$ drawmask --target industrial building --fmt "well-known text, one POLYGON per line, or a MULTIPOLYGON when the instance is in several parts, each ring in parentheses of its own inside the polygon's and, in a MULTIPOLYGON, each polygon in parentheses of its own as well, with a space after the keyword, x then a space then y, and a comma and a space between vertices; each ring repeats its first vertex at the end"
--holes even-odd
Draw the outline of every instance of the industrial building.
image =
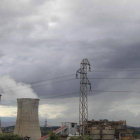
POLYGON ((37 140, 41 137, 41 133, 39 124, 38 111, 39 99, 23 98, 21 99, 17 99, 18 108, 16 124, 14 132, 14 134, 17 134, 22 136, 25 137, 25 136, 30 137, 30 140, 37 140))
POLYGON ((68 128, 66 129, 60 133, 62 134, 60 135, 66 136, 64 135, 68 136, 71 135, 75 135, 77 131, 77 123, 71 122, 62 122, 62 126, 66 126, 68 128))
POLYGON ((105 119, 106 120, 102 120, 96 121, 94 120, 86 122, 88 123, 88 126, 86 132, 88 135, 93 136, 94 140, 120 140, 124 139, 124 138, 129 136, 130 137, 132 136, 131 132, 127 129, 126 128, 126 121, 109 121, 105 119))
MULTIPOLYGON (((78 132, 77 131, 77 123, 71 122, 62 122, 62 126, 56 130, 52 132, 55 132, 53 133, 57 134, 61 135, 61 137, 67 137, 70 136, 68 137, 72 136, 76 136, 78 132)), ((38 140, 47 140, 49 137, 49 135, 47 135, 42 137, 38 140)))

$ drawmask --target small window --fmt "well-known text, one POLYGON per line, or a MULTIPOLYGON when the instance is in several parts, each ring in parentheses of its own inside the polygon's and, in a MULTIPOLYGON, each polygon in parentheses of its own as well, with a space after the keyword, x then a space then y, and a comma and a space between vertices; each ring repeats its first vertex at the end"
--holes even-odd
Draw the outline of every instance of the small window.
POLYGON ((30 140, 30 137, 24 137, 24 140, 30 140))
POLYGON ((74 126, 74 124, 72 124, 72 129, 74 126))

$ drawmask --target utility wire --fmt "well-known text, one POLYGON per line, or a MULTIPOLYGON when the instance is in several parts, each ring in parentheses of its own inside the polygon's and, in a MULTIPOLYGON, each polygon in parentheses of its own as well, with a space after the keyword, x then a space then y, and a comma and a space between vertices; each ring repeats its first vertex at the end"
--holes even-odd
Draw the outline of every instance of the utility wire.
MULTIPOLYGON (((87 92, 92 92, 90 93, 95 92, 112 92, 119 93, 120 92, 125 93, 129 92, 128 93, 136 92, 134 93, 140 93, 140 91, 122 91, 110 90, 111 91, 103 90, 92 90, 87 92)), ((75 93, 62 94, 54 96, 50 96, 42 98, 40 98, 41 100, 44 99, 48 99, 52 98, 65 96, 70 95, 76 94, 81 92, 73 92, 75 93)), ((89 95, 90 95, 90 94, 89 93, 89 95)))
POLYGON ((91 79, 111 79, 112 80, 121 79, 132 80, 130 79, 134 80, 138 80, 137 79, 139 80, 140 78, 88 78, 91 79))
MULTIPOLYGON (((61 77, 52 78, 40 81, 30 82, 26 84, 32 84, 30 85, 34 84, 48 81, 49 80, 53 80, 61 78, 71 76, 76 74, 68 74, 70 75, 59 76, 61 77)), ((117 71, 140 71, 140 70, 129 70, 125 69, 127 70, 115 69, 110 69, 106 70, 94 70, 90 72, 104 72, 117 71)), ((140 78, 88 78, 91 79, 140 79, 140 78)), ((8 88, 12 89, 10 88, 15 88, 23 85, 16 85, 18 86, 14 86, 5 88, 2 89, 10 89, 8 88)), ((0 88, 0 90, 1 90, 1 89, 0 88)))
POLYGON ((140 72, 139 68, 138 70, 130 69, 107 69, 105 70, 93 70, 90 72, 105 72, 118 71, 133 71, 140 72))
MULTIPOLYGON (((122 91, 110 90, 111 91, 103 90, 92 90, 87 92, 92 92, 90 93, 95 92, 117 92, 115 93, 122 92, 122 93, 125 92, 123 93, 129 92, 129 93, 133 92, 140 93, 140 91, 122 91)), ((48 99, 56 97, 65 96, 79 93, 81 92, 74 92, 76 93, 63 94, 54 96, 50 96, 43 98, 39 98, 42 99, 48 99)))
POLYGON ((116 91, 112 90, 108 91, 104 90, 92 90, 88 92, 113 92, 120 93, 118 92, 124 93, 128 93, 126 92, 131 93, 133 93, 131 92, 136 93, 140 93, 140 91, 116 91))
MULTIPOLYGON (((52 85, 52 84, 61 83, 61 82, 66 82, 66 81, 74 80, 74 79, 68 79, 68 80, 58 81, 58 82, 49 83, 50 84, 46 83, 47 84, 35 85, 35 86, 32 86, 27 88, 23 88, 23 89, 16 89, 12 91, 19 91, 19 90, 24 90, 24 89, 33 88, 33 87, 47 86, 47 85, 52 85)), ((124 80, 140 80, 140 78, 99 78, 97 77, 97 78, 88 78, 94 80, 95 79, 96 80, 97 79, 97 80, 104 80, 104 79, 108 79, 108 80, 119 80, 119 79, 122 79, 123 80, 124 79, 124 80)), ((0 89, 1 90, 3 91, 4 89, 6 89, 6 90, 10 89, 11 90, 11 88, 14 88, 14 87, 11 87, 11 88, 9 87, 7 88, 0 89)), ((22 85, 19 85, 22 86, 22 85)), ((15 87, 17 87, 15 86, 15 87)), ((37 82, 36 82, 37 83, 37 82)))
MULTIPOLYGON (((74 74, 69 74, 71 75, 66 75, 54 78, 46 79, 46 80, 31 82, 27 84, 32 84, 30 85, 35 84, 36 84, 48 81, 49 80, 53 80, 61 78, 76 75, 74 74)), ((93 72, 104 72, 117 71, 140 71, 140 70, 125 70, 116 69, 112 70, 101 70, 95 71, 97 70, 94 71, 90 71, 93 72)), ((91 79, 113 79, 111 80, 115 79, 113 80, 118 79, 128 79, 129 80, 130 79, 134 80, 132 79, 136 80, 134 79, 140 79, 140 78, 88 78, 91 79)), ((16 88, 24 85, 16 85, 18 86, 14 86, 1 89, 0 90, 7 89, 16 88)), ((35 87, 37 86, 33 86, 31 87, 35 87)))
MULTIPOLYGON (((21 89, 17 89, 11 91, 13 92, 14 91, 18 91, 27 89, 32 88, 44 86, 47 86, 55 84, 64 82, 69 81, 76 80, 74 79, 68 79, 66 80, 60 81, 51 83, 47 84, 49 83, 45 84, 37 85, 25 88, 21 89)), ((95 80, 93 79, 97 80, 96 79, 98 80, 102 80, 106 79, 111 80, 117 80, 121 79, 128 80, 139 80, 140 78, 88 78, 91 79, 95 80)), ((11 88, 3 88, 6 89, 7 89, 7 90, 11 88)), ((3 89, 1 89, 0 90, 4 91, 3 90, 3 89)), ((4 93, 6 92, 2 92, 4 93)), ((9 91, 8 93, 10 93, 9 91)))
MULTIPOLYGON (((32 84, 30 85, 34 84, 48 81, 49 80, 53 80, 61 78, 75 75, 76 74, 68 74, 70 75, 59 76, 61 77, 52 78, 40 81, 30 82, 26 84, 32 84)), ((115 69, 110 69, 106 70, 94 70, 90 72, 104 72, 117 71, 140 71, 140 70, 129 70, 125 69, 127 70, 115 69)), ((91 79, 140 79, 140 78, 88 78, 91 79)), ((15 86, 4 88, 3 89, 15 88, 16 87, 21 86, 23 85, 19 85, 15 86)))
MULTIPOLYGON (((41 100, 46 99, 54 98, 59 97, 71 95, 76 94, 81 92, 75 92, 73 93, 63 94, 52 96, 44 97, 40 98, 41 100)), ((18 103, 16 102, 11 102, 13 103, 3 104, 0 105, 9 105, 14 103, 18 103)))
MULTIPOLYGON (((71 76, 76 74, 69 74, 71 75, 66 75, 54 78, 47 79, 45 80, 32 82, 28 83, 29 84, 33 84, 45 82, 49 80, 53 80, 61 78, 71 76)), ((5 88, 2 89, 8 89, 11 88, 9 89, 14 88, 21 86, 24 86, 22 85, 16 85, 18 86, 14 86, 5 88)), ((0 90, 1 90, 1 89, 0 88, 0 90)))
POLYGON ((76 93, 63 94, 58 95, 54 96, 50 96, 43 98, 39 98, 41 99, 44 100, 42 99, 47 99, 59 97, 70 95, 76 94, 81 92, 74 92, 76 93))
MULTIPOLYGON (((135 93, 133 92, 137 93, 140 93, 140 91, 127 91, 129 90, 125 91, 122 91, 110 90, 109 91, 105 90, 94 90, 90 91, 87 91, 91 93, 96 92, 106 92, 111 93, 109 92, 113 93, 111 92, 118 93, 135 93)), ((40 98, 41 100, 46 99, 44 100, 48 99, 53 98, 66 96, 80 93, 81 92, 75 92, 73 93, 63 94, 52 96, 51 96, 40 98)), ((5 104, 0 104, 3 105, 7 105, 15 103, 18 103, 16 102, 11 102, 13 103, 5 104)), ((92 94, 87 94, 90 95, 92 94)))
MULTIPOLYGON (((43 86, 47 86, 50 85, 64 82, 68 81, 77 80, 73 78, 74 79, 69 79, 61 81, 50 83, 52 84, 44 84, 33 86, 26 88, 14 90, 11 91, 13 92, 14 91, 18 91, 27 89, 37 87, 43 86)), ((0 90, 2 90, 1 88, 0 90)), ((5 93, 4 91, 3 93, 5 93)), ((8 93, 10 93, 9 91, 8 93)), ((6 91, 6 93, 7 93, 7 92, 6 91)))

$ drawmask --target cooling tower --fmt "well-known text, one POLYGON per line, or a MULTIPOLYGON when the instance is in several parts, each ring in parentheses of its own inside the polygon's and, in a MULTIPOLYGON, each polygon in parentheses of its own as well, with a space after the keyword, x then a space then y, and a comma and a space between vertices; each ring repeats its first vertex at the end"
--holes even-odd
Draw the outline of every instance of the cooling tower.
POLYGON ((37 139, 41 138, 41 133, 39 124, 38 111, 39 99, 21 98, 23 99, 17 99, 18 108, 16 124, 14 132, 14 134, 18 134, 18 135, 31 137, 31 139, 29 140, 39 140, 37 139))
MULTIPOLYGON (((1 126, 1 119, 0 122, 0 133, 2 133, 1 126)), ((0 102, 1 100, 1 96, 3 95, 0 95, 0 102)))

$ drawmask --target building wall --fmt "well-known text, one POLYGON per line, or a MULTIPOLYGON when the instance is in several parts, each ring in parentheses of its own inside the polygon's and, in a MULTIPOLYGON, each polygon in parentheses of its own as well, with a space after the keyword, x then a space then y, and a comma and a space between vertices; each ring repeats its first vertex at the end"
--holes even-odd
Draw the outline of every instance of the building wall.
POLYGON ((75 123, 70 123, 69 126, 70 131, 68 132, 71 134, 73 134, 77 132, 77 124, 75 123))
POLYGON ((28 98, 24 98, 22 99, 17 99, 18 107, 17 117, 16 124, 14 132, 14 134, 18 134, 22 136, 28 136, 32 138, 29 140, 39 140, 37 139, 41 138, 41 133, 39 123, 38 115, 38 111, 39 99, 32 99, 28 98))
POLYGON ((62 126, 67 126, 67 129, 61 133, 63 134, 61 135, 68 135, 73 134, 77 132, 77 123, 65 122, 64 123, 63 121, 62 126))
POLYGON ((109 121, 106 119, 102 120, 96 120, 98 121, 94 120, 88 121, 88 129, 86 130, 87 134, 92 135, 90 136, 96 137, 94 138, 98 140, 101 139, 99 140, 106 139, 104 140, 109 139, 107 140, 111 139, 115 139, 116 138, 117 140, 121 140, 121 134, 128 134, 129 136, 130 132, 127 130, 126 126, 126 122, 125 120, 115 121, 109 121), (98 134, 96 133, 98 130, 98 134), (107 132, 107 134, 103 134, 105 133, 107 132), (104 130, 107 129, 109 130, 104 130))
POLYGON ((134 140, 135 138, 131 136, 125 136, 127 137, 122 137, 121 140, 134 140))
POLYGON ((114 140, 115 138, 115 130, 113 129, 111 129, 108 127, 106 128, 102 131, 102 136, 103 140, 114 140))
POLYGON ((90 130, 91 137, 92 135, 94 139, 95 140, 102 140, 100 139, 105 140, 114 140, 115 138, 115 130, 108 127, 104 128, 104 129, 96 127, 92 127, 90 130))
POLYGON ((96 127, 92 127, 90 131, 91 136, 93 136, 94 140, 100 140, 101 138, 101 130, 96 127))

